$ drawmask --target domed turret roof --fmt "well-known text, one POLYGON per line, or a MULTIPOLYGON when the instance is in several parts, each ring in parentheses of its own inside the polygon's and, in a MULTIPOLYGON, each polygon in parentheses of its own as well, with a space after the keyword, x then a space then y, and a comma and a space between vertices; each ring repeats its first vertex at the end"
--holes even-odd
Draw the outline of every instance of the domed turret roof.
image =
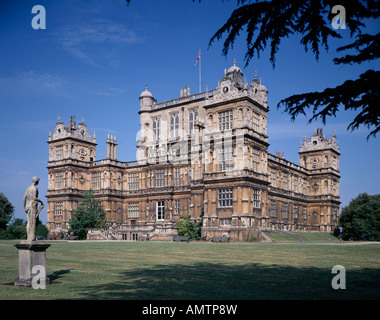
POLYGON ((142 92, 140 96, 140 98, 148 97, 153 98, 153 96, 151 92, 149 92, 147 86, 146 87, 145 91, 142 92))
POLYGON ((233 66, 232 66, 228 69, 227 74, 232 73, 235 71, 237 72, 238 71, 242 72, 241 71, 241 69, 237 66, 236 65, 235 59, 234 58, 233 66))
POLYGON ((265 91, 263 92, 267 91, 266 85, 265 87, 261 82, 261 78, 260 80, 260 84, 258 86, 258 91, 265 91))

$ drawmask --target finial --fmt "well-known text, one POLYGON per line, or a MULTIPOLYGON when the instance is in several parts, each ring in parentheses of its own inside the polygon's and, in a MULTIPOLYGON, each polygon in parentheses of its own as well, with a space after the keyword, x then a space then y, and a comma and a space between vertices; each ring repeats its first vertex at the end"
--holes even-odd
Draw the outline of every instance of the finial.
POLYGON ((51 137, 51 128, 49 128, 49 137, 51 137))
POLYGON ((148 91, 148 89, 147 84, 145 90, 148 91))
POLYGON ((234 57, 233 66, 236 66, 236 62, 234 57))
POLYGON ((227 71, 226 67, 225 69, 224 67, 224 73, 226 76, 227 71))
POLYGON ((84 117, 82 115, 82 123, 84 123, 84 117))
POLYGON ((257 80, 257 70, 255 70, 255 76, 254 80, 257 80))
POLYGON ((58 115, 58 122, 60 122, 60 115, 58 115))
POLYGON ((93 138, 96 138, 95 130, 94 128, 93 138))

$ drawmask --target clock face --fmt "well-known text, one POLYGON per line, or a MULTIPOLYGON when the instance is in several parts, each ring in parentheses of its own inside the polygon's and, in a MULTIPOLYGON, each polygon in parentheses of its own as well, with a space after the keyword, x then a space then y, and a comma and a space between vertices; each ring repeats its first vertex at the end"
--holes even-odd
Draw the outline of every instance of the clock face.
POLYGON ((227 93, 229 89, 227 88, 229 87, 224 87, 223 90, 224 93, 227 93))

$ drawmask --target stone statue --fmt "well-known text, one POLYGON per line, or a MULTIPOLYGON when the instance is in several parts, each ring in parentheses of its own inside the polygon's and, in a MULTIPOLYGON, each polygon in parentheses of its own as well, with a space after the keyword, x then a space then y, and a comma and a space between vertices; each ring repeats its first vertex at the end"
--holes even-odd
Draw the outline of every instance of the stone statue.
POLYGON ((27 218, 27 241, 34 241, 35 239, 36 220, 39 214, 44 206, 43 202, 38 198, 38 190, 36 186, 39 182, 40 179, 37 177, 33 177, 32 180, 33 183, 28 187, 23 198, 23 205, 27 218), (41 205, 38 209, 38 203, 41 203, 41 205))

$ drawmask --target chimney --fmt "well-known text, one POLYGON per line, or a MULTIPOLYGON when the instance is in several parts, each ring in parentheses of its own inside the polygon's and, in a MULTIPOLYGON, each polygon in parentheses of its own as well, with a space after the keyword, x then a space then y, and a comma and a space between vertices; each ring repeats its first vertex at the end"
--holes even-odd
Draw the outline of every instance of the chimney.
POLYGON ((113 159, 116 160, 117 160, 117 147, 116 136, 114 136, 113 147, 113 159))
POLYGON ((114 160, 116 160, 117 154, 117 150, 116 135, 114 138, 111 134, 111 138, 109 134, 108 133, 108 137, 106 142, 107 146, 107 159, 114 160))

